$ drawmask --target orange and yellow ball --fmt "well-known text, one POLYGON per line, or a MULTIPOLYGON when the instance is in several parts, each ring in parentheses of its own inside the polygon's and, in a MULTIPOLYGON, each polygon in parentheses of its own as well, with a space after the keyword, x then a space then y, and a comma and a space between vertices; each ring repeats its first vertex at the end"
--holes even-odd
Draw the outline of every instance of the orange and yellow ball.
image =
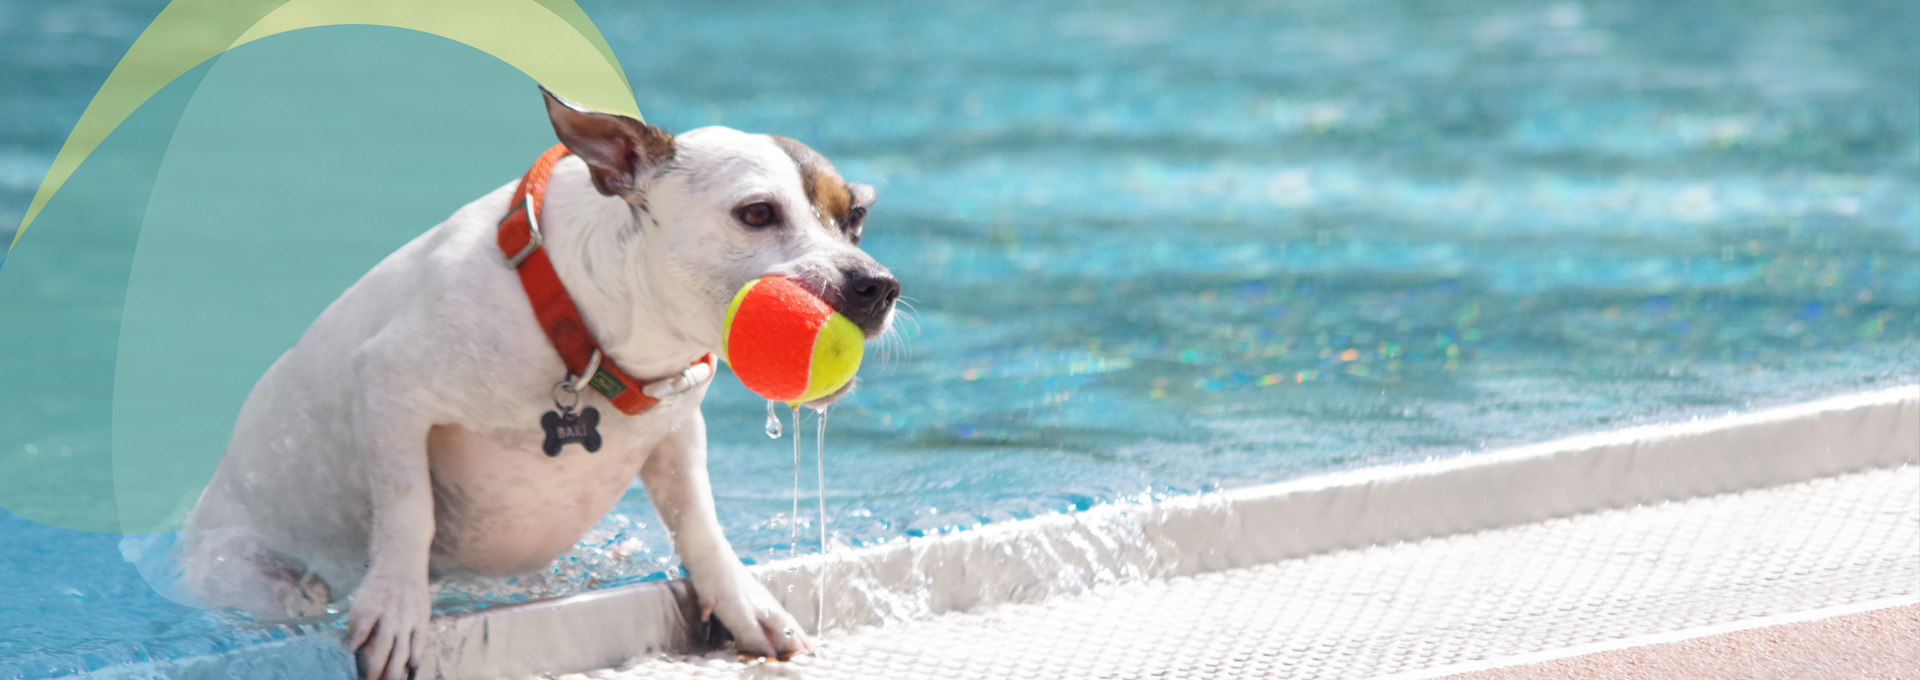
POLYGON ((856 324, 787 278, 769 276, 750 281, 738 291, 727 308, 723 330, 723 354, 732 370, 750 390, 767 399, 794 404, 806 403, 834 393, 852 379, 859 368, 864 350, 864 336, 856 324))

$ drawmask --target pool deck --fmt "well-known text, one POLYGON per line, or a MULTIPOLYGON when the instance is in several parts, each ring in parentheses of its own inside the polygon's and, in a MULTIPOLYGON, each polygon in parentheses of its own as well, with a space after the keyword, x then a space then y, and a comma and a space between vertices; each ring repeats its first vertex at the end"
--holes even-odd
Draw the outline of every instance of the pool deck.
POLYGON ((599 679, 763 677, 828 678, 921 677, 962 678, 1433 678, 1468 673, 1467 678, 1601 677, 1771 677, 1764 674, 1694 674, 1700 668, 1863 669, 1871 673, 1817 677, 1908 677, 1920 670, 1920 641, 1910 605, 1920 597, 1920 468, 1909 465, 1707 497, 1591 513, 1507 528, 1316 555, 1252 567, 1098 588, 1084 594, 827 633, 820 658, 743 663, 726 651, 700 655, 656 655, 611 669, 546 677, 599 679), (1741 632, 1760 623, 1808 616, 1814 620, 1741 632))
POLYGON ((1920 604, 1875 609, 1668 642, 1642 644, 1550 661, 1512 666, 1453 676, 1455 680, 1628 680, 1663 678, 1690 678, 1706 680, 1761 678, 1793 678, 1797 680, 1858 680, 1870 678, 1920 678, 1920 604))

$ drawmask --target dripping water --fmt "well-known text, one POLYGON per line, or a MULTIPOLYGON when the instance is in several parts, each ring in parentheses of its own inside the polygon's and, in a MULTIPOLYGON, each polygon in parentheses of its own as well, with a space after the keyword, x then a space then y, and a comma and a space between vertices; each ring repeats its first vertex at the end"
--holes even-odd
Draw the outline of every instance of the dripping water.
MULTIPOLYGON (((816 590, 817 598, 815 635, 823 634, 826 602, 826 571, 828 566, 825 556, 828 550, 826 517, 824 498, 824 463, 825 433, 827 421, 827 410, 823 407, 818 412, 818 419, 816 435, 817 496, 821 559, 816 590)), ((796 421, 795 429, 797 434, 799 427, 796 421)), ((798 439, 796 434, 796 449, 798 439)))
POLYGON ((774 401, 770 400, 767 403, 767 411, 768 415, 765 427, 765 432, 769 438, 774 439, 780 438, 782 434, 781 424, 777 416, 774 401))
POLYGON ((790 538, 790 557, 797 556, 797 540, 798 512, 800 487, 801 443, 800 406, 796 405, 790 405, 794 434, 794 464, 792 498, 792 510, 789 516, 790 538))

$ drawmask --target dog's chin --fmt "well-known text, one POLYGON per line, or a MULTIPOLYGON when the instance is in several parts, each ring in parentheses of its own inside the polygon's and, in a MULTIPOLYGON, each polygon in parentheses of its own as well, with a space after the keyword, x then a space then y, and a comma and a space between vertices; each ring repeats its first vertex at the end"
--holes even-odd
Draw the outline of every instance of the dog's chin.
POLYGON ((806 407, 818 411, 823 411, 829 406, 848 395, 853 391, 857 379, 850 379, 846 384, 833 393, 815 400, 801 404, 806 407))
POLYGON ((870 342, 877 339, 889 330, 895 314, 894 310, 889 309, 886 314, 881 317, 879 321, 868 326, 862 326, 861 329, 864 339, 870 342))

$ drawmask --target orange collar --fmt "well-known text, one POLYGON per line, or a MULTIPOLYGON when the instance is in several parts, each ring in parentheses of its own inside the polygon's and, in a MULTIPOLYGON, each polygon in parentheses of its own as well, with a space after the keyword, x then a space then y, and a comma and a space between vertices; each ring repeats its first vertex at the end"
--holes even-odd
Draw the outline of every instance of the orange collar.
MULTIPOLYGON (((564 145, 555 145, 542 154, 524 176, 514 194, 509 212, 499 223, 497 240, 508 267, 516 270, 539 322, 551 344, 559 353, 572 379, 593 372, 586 382, 625 414, 637 415, 658 404, 659 400, 644 393, 646 383, 634 379, 616 365, 599 347, 556 273, 543 247, 538 224, 538 216, 550 175, 555 164, 570 153, 564 145)), ((694 362, 694 366, 704 363, 713 369, 714 357, 710 352, 694 362)))

